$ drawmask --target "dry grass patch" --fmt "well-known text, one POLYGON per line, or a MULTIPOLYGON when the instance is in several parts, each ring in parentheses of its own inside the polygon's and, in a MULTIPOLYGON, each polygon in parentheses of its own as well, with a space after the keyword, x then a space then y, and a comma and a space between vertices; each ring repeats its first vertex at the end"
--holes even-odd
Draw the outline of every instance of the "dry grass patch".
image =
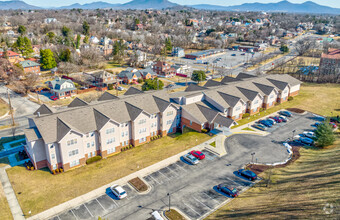
POLYGON ((169 212, 168 210, 164 212, 166 217, 170 220, 185 220, 187 219, 183 217, 180 213, 173 209, 169 209, 171 210, 169 212))
POLYGON ((212 214, 206 219, 228 219, 232 218, 243 219, 280 219, 284 218, 295 219, 310 219, 312 215, 314 219, 337 219, 339 215, 340 173, 338 169, 340 166, 340 136, 338 135, 336 144, 326 149, 300 149, 301 156, 300 159, 286 167, 268 170, 259 175, 264 178, 264 180, 212 214), (266 187, 268 180, 268 176, 271 171, 270 186, 266 187), (328 204, 333 204, 333 211, 330 211, 328 204), (324 207, 326 207, 326 211, 332 212, 329 214, 325 214, 324 207))
POLYGON ((0 184, 0 219, 4 219, 9 220, 13 219, 8 203, 3 190, 2 184, 0 184))
POLYGON ((9 106, 4 100, 0 98, 0 117, 4 115, 8 112, 9 112, 9 106))
POLYGON ((139 192, 145 192, 148 188, 148 187, 139 177, 135 177, 137 178, 132 179, 129 181, 128 182, 139 192))
POLYGON ((111 157, 86 166, 57 175, 52 175, 46 168, 32 172, 27 171, 24 167, 19 166, 11 168, 7 170, 8 175, 23 211, 26 215, 30 209, 33 215, 86 193, 99 187, 130 174, 192 147, 205 141, 212 138, 205 134, 191 131, 187 131, 183 135, 177 134, 161 138, 128 151, 123 152, 111 157))

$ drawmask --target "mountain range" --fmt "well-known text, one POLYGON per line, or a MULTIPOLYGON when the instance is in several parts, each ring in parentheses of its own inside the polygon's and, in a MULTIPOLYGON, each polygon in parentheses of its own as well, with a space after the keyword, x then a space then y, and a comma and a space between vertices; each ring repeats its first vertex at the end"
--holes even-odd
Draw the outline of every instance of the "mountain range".
MULTIPOLYGON (((307 1, 301 4, 293 3, 285 0, 275 3, 247 3, 239 5, 231 6, 224 6, 207 4, 191 5, 186 5, 186 7, 202 10, 236 11, 255 11, 276 12, 299 13, 308 13, 331 14, 340 14, 340 9, 321 5, 315 3, 311 1, 307 1)), ((113 4, 105 2, 99 1, 86 4, 79 4, 79 3, 52 9, 71 9, 75 8, 86 9, 103 9, 110 8, 119 10, 122 9, 138 9, 142 10, 147 9, 160 9, 171 8, 181 6, 177 4, 166 0, 133 0, 123 4, 113 4)), ((15 9, 29 10, 44 9, 44 8, 27 4, 23 1, 19 0, 13 0, 11 1, 0 1, 0 10, 17 10, 15 9)))

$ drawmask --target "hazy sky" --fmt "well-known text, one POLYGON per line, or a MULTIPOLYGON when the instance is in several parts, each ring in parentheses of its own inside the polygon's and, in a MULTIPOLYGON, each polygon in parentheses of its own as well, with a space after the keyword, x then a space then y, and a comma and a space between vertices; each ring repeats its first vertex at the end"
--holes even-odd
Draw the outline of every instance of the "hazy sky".
MULTIPOLYGON (((102 1, 112 3, 125 3, 131 0, 53 0, 55 1, 47 0, 49 1, 43 0, 23 0, 27 3, 38 6, 47 7, 61 6, 70 5, 75 3, 79 3, 81 4, 93 2, 98 1, 102 1)), ((273 2, 277 2, 281 0, 240 0, 236 1, 226 0, 209 0, 211 1, 203 0, 169 0, 175 3, 182 4, 190 5, 197 4, 212 4, 229 6, 230 5, 238 5, 243 3, 258 2, 268 3, 273 2)), ((333 7, 340 8, 340 0, 312 0, 316 3, 333 7)), ((295 3, 301 3, 306 1, 308 0, 288 0, 295 3)))

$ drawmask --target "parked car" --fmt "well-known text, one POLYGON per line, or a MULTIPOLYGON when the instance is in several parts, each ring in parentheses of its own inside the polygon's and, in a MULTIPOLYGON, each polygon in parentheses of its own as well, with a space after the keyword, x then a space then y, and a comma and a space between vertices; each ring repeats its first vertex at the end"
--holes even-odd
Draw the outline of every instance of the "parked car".
POLYGON ((239 171, 238 169, 238 174, 241 176, 243 176, 252 181, 255 180, 256 180, 257 176, 254 172, 250 170, 240 169, 239 171))
POLYGON ((184 155, 183 158, 183 159, 193 165, 195 165, 199 163, 199 160, 194 156, 190 154, 192 153, 188 153, 184 155))
POLYGON ((329 122, 329 123, 333 128, 337 128, 337 127, 336 123, 332 122, 329 122))
POLYGON ((336 117, 332 117, 330 118, 330 122, 339 123, 340 123, 340 117, 338 116, 336 117))
POLYGON ((236 56, 236 54, 231 54, 231 56, 236 56))
POLYGON ((277 116, 273 116, 275 117, 269 117, 274 120, 275 120, 276 123, 280 123, 284 121, 277 116))
POLYGON ((127 195, 127 194, 125 190, 120 186, 116 184, 114 186, 113 184, 110 188, 112 192, 117 198, 122 199, 128 196, 127 195))
POLYGON ((317 127, 322 124, 324 123, 316 122, 316 123, 312 125, 316 127, 317 127))
POLYGON ((125 88, 120 86, 118 87, 117 88, 118 91, 122 91, 126 89, 125 88))
POLYGON ((240 54, 243 55, 245 55, 245 53, 240 54))
POLYGON ((227 184, 219 184, 217 187, 218 190, 229 195, 233 197, 237 197, 239 194, 237 189, 232 187, 227 186, 227 184))
POLYGON ((269 117, 269 118, 266 119, 274 125, 275 123, 276 125, 276 121, 273 119, 269 117))
POLYGON ((299 140, 301 143, 308 145, 313 145, 314 144, 314 140, 310 139, 312 138, 304 137, 300 137, 299 140))
POLYGON ((260 120, 259 123, 267 127, 272 127, 273 124, 266 120, 260 120))
POLYGON ((200 160, 203 160, 205 157, 204 153, 200 152, 202 151, 196 151, 194 150, 190 152, 190 154, 200 160))
POLYGON ((285 116, 281 115, 279 116, 278 116, 283 122, 287 122, 288 120, 289 119, 285 116))
POLYGON ((251 126, 260 130, 266 131, 267 129, 267 127, 262 124, 255 124, 251 126))
POLYGON ((310 139, 316 138, 315 133, 310 131, 305 131, 304 133, 303 131, 303 135, 309 138, 312 138, 310 139))
POLYGON ((288 111, 280 111, 279 114, 287 117, 292 117, 292 113, 288 111))
POLYGON ((50 99, 54 101, 55 101, 59 98, 55 96, 51 96, 50 99))
POLYGON ((174 87, 174 84, 170 84, 166 86, 166 88, 170 88, 174 87))

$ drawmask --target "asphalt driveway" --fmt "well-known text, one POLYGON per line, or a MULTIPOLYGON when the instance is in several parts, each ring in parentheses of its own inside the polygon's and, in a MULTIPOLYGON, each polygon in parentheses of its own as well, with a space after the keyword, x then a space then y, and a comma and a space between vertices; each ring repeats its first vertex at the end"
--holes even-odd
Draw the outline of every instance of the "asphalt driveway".
POLYGON ((169 199, 168 192, 170 195, 170 205, 178 209, 191 219, 202 219, 216 208, 222 203, 232 198, 216 190, 216 186, 221 183, 225 183, 242 191, 253 185, 254 183, 244 178, 237 176, 235 171, 241 168, 243 165, 252 161, 262 163, 272 163, 285 161, 289 156, 288 152, 282 143, 292 135, 292 131, 295 130, 296 134, 312 129, 311 124, 315 123, 316 117, 309 113, 309 114, 302 116, 295 115, 288 123, 284 124, 275 125, 272 130, 270 135, 263 137, 263 136, 244 134, 236 134, 226 139, 225 146, 228 154, 222 157, 219 157, 205 150, 206 158, 197 165, 190 165, 180 159, 176 162, 147 175, 141 178, 151 187, 151 192, 142 195, 138 193, 128 185, 123 186, 129 196, 125 199, 119 200, 113 196, 109 188, 96 198, 78 207, 66 211, 52 218, 56 220, 77 219, 96 219, 100 216, 106 219, 149 219, 153 210, 163 211, 167 209, 169 204, 169 199), (255 153, 252 157, 251 153, 255 153))

